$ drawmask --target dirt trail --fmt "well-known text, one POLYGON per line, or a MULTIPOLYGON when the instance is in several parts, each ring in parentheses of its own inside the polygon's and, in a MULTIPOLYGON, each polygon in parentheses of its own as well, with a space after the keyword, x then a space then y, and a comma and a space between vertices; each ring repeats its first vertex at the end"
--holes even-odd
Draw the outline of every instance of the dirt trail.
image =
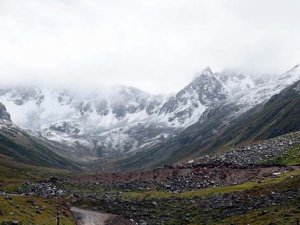
POLYGON ((119 216, 111 214, 106 213, 102 213, 94 211, 86 210, 75 207, 72 207, 71 210, 74 216, 77 225, 119 225, 117 224, 124 225, 130 225, 134 224, 134 223, 119 216))

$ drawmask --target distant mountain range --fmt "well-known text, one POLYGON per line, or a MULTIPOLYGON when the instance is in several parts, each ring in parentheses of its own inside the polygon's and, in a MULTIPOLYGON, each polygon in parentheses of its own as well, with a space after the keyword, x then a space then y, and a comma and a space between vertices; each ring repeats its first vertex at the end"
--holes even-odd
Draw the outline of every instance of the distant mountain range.
MULTIPOLYGON (((0 102, 1 134, 8 130, 14 130, 23 134, 30 140, 35 142, 41 145, 34 149, 47 149, 47 156, 53 152, 53 156, 60 157, 83 163, 100 160, 113 160, 115 165, 119 168, 146 168, 179 161, 220 150, 245 141, 272 137, 290 131, 299 129, 299 89, 300 67, 297 65, 290 70, 280 75, 272 76, 252 76, 230 71, 214 73, 209 67, 197 74, 191 82, 176 94, 170 97, 150 94, 135 88, 122 86, 114 87, 109 90, 88 90, 82 91, 67 89, 56 89, 33 87, 4 87, 0 89, 0 102)), ((19 159, 23 158, 9 152, 0 152, 19 159)), ((24 145, 23 141, 12 141, 24 145)), ((75 165, 70 161, 70 168, 75 165)))

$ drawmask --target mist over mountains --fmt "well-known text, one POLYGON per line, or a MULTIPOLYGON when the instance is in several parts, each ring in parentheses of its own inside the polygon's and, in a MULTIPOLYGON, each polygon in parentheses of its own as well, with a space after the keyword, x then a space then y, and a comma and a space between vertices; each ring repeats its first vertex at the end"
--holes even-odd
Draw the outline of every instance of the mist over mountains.
POLYGON ((229 116, 226 120, 232 120, 253 107, 264 102, 300 78, 299 66, 295 66, 291 70, 276 76, 253 76, 232 71, 214 72, 208 67, 196 75, 193 80, 176 94, 169 96, 151 94, 133 87, 117 86, 95 89, 58 88, 30 86, 6 87, 1 88, 0 99, 10 114, 12 122, 21 128, 27 130, 34 136, 41 139, 49 144, 56 146, 56 152, 62 155, 70 155, 75 160, 86 161, 95 160, 99 158, 116 158, 139 151, 146 151, 175 137, 188 127, 194 124, 211 110, 220 106, 233 105, 235 110, 228 112, 229 116))

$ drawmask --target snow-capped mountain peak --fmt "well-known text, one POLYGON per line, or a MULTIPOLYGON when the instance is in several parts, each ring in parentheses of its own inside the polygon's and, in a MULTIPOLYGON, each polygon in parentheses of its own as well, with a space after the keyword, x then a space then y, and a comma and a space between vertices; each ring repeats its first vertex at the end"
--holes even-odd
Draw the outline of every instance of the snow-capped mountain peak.
POLYGON ((240 109, 231 116, 236 116, 256 105, 265 101, 287 86, 300 79, 300 67, 298 65, 281 75, 271 78, 258 79, 253 76, 232 71, 214 72, 208 67, 202 71, 187 85, 175 95, 167 99, 163 96, 153 95, 131 87, 124 87, 120 86, 112 88, 107 92, 103 90, 90 90, 80 91, 68 89, 27 87, 7 88, 0 89, 0 100, 6 107, 11 116, 12 122, 21 127, 27 129, 48 140, 65 144, 69 149, 73 149, 91 152, 95 155, 108 155, 114 152, 123 152, 146 148, 176 134, 192 124, 197 122, 203 113, 207 110, 221 104, 234 104, 240 109))
POLYGON ((179 126, 184 127, 191 124, 196 122, 204 111, 208 107, 225 99, 226 95, 225 90, 221 83, 213 73, 211 68, 207 67, 193 79, 193 81, 186 86, 173 97, 168 100, 161 108, 159 112, 160 116, 170 123, 171 126, 179 126))

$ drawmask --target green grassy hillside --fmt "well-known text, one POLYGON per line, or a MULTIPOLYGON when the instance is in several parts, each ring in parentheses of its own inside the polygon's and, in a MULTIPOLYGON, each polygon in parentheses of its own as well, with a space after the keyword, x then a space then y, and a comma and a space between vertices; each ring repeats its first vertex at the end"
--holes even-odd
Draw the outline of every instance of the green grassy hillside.
POLYGON ((25 132, 16 128, 17 127, 11 126, 13 127, 9 127, 9 132, 6 130, 0 130, 0 154, 8 156, 20 162, 26 163, 30 165, 34 165, 38 166, 49 167, 64 169, 78 170, 80 168, 76 164, 69 160, 55 153, 45 145, 38 140, 33 138, 25 132))

